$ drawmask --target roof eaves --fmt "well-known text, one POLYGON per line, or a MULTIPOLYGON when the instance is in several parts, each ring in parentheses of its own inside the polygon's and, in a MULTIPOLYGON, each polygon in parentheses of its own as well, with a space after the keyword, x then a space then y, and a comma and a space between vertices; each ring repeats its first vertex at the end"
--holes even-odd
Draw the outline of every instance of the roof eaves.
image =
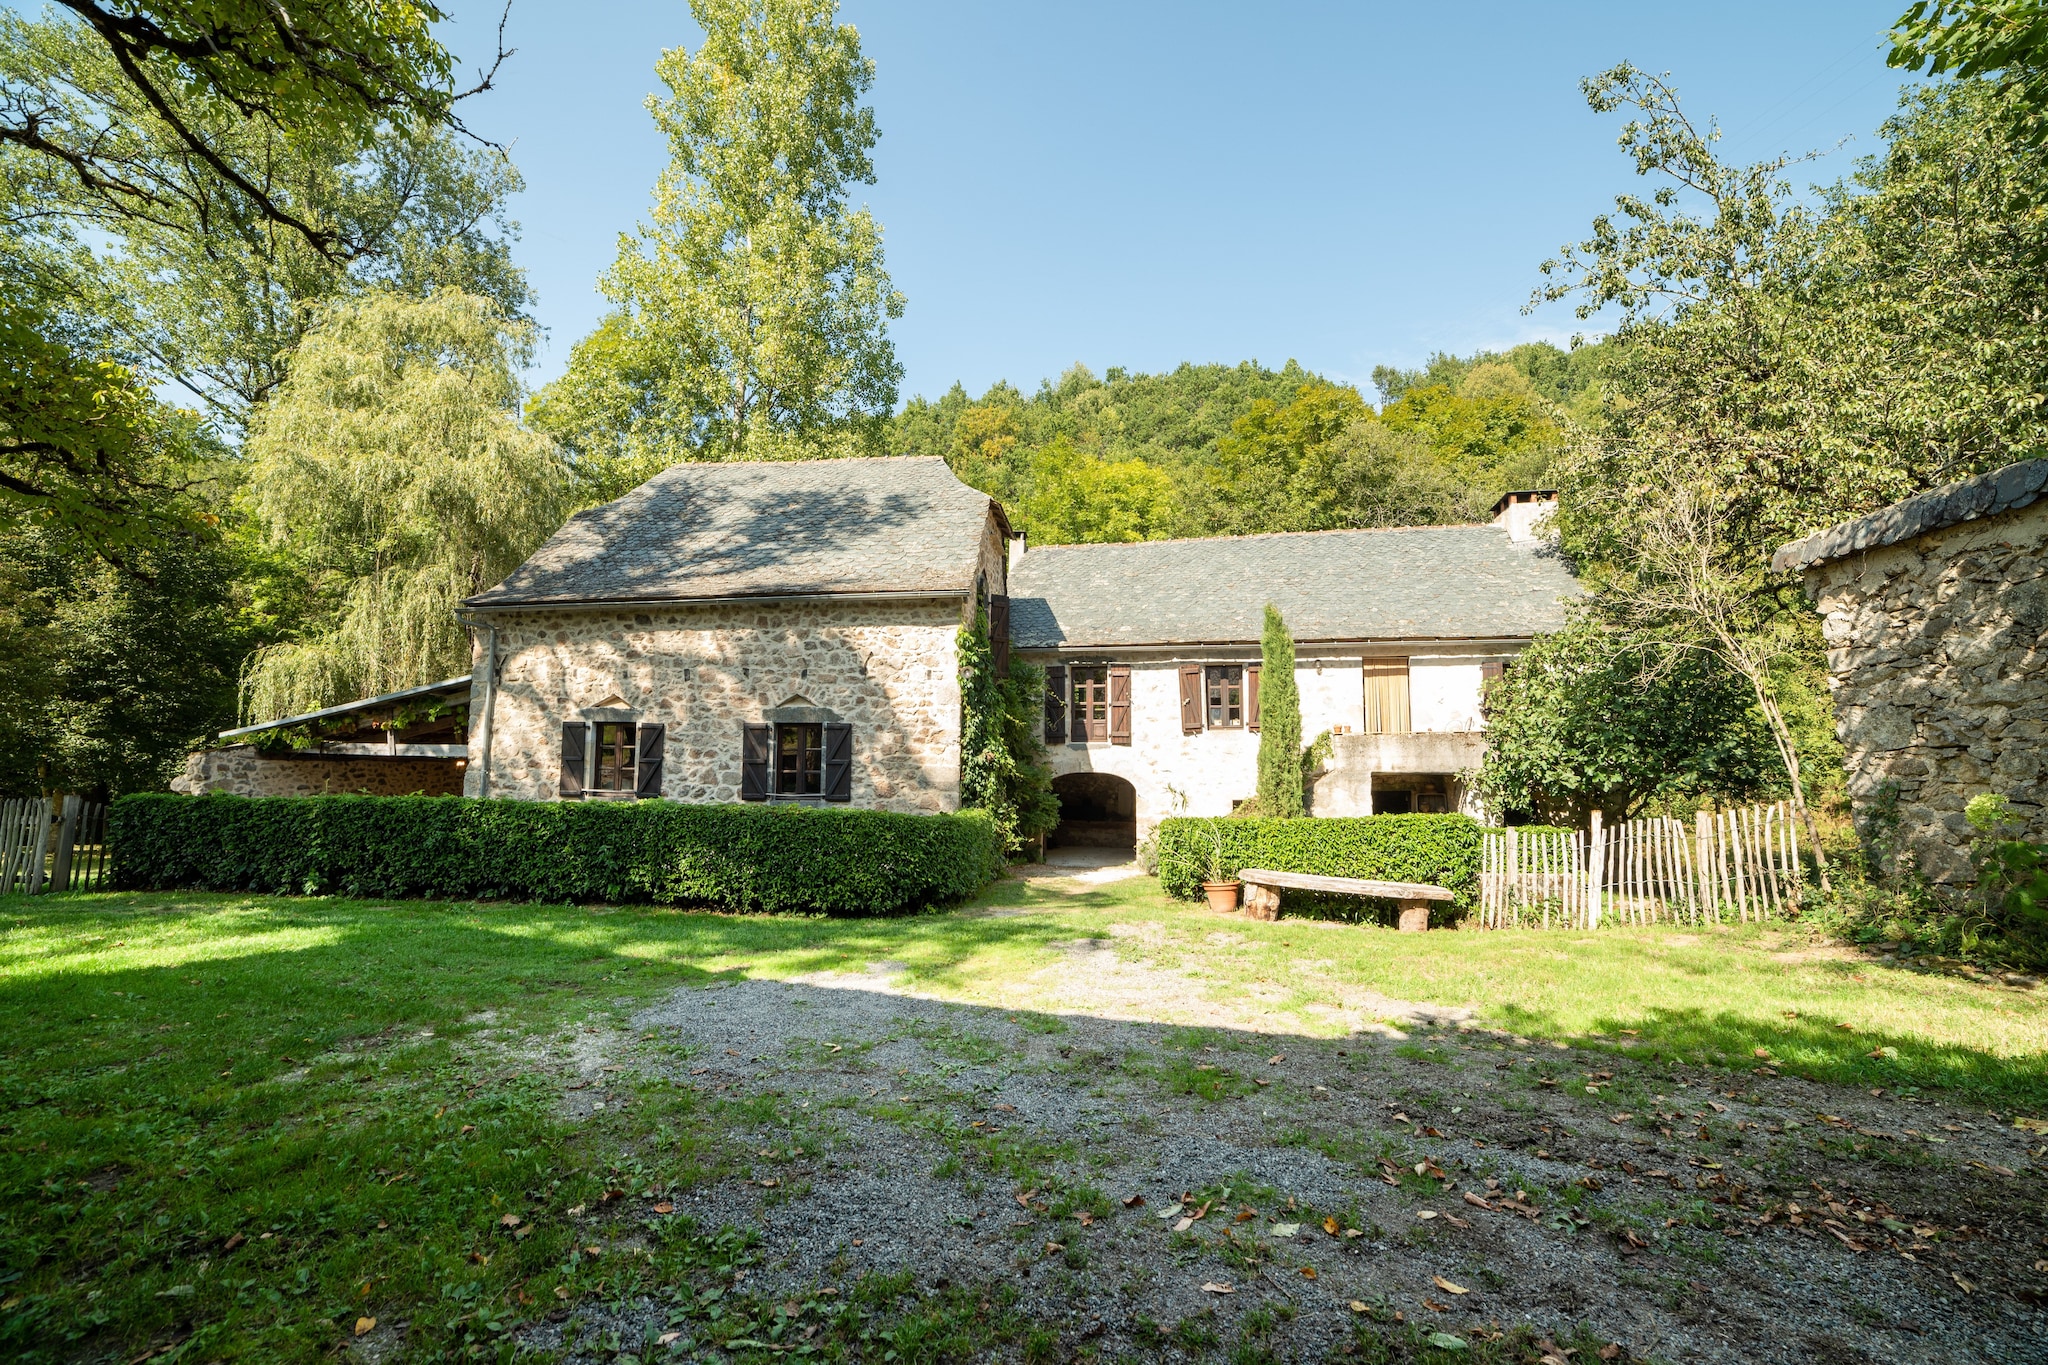
POLYGON ((1896 544, 1955 525, 2028 507, 2048 492, 2048 458, 2036 458, 2020 462, 1909 498, 1866 516, 1832 526, 1781 547, 1771 560, 1775 572, 1802 572, 1851 555, 1896 544))
POLYGON ((416 698, 459 689, 467 692, 472 682, 472 675, 466 674, 434 683, 421 685, 254 725, 218 732, 218 738, 225 739, 247 736, 416 698))

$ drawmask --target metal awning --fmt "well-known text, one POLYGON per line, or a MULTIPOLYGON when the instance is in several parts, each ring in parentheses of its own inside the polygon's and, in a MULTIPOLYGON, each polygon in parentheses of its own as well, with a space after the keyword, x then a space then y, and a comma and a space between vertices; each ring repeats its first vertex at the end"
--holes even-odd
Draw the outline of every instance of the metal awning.
POLYGON ((219 732, 218 737, 223 740, 241 739, 278 729, 374 709, 418 698, 459 691, 467 694, 472 682, 471 675, 466 674, 435 683, 421 685, 268 722, 219 732))

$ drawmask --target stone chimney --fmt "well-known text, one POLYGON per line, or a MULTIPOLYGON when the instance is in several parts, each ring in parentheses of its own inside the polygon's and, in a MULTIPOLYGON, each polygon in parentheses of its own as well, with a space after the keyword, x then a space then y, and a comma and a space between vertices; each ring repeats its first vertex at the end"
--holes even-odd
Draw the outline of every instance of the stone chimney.
POLYGON ((1508 530, 1511 543, 1526 543, 1551 537, 1552 533, 1545 524, 1558 505, 1556 490, 1516 490, 1502 495, 1494 506, 1492 525, 1508 530))
POLYGON ((1019 561, 1024 557, 1027 548, 1025 532, 1014 532, 1009 541, 1008 549, 1007 574, 1014 577, 1019 561))

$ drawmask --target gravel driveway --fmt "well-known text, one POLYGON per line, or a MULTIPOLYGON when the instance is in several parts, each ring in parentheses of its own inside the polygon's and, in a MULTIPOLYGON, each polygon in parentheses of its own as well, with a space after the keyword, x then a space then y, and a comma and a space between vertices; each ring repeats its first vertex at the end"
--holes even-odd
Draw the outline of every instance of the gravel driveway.
MULTIPOLYGON (((897 988, 893 963, 860 974, 681 990, 632 1019, 632 1032, 580 1043, 569 1106, 596 1104, 607 1076, 663 1077, 713 1102, 738 1165, 730 1177, 585 1212, 595 1235, 619 1236, 671 1216, 758 1233, 760 1261, 733 1277, 752 1294, 831 1295, 868 1273, 903 1272, 917 1289, 999 1294, 1036 1327, 1024 1359, 1414 1359, 1433 1334, 1457 1358, 1509 1341, 1556 1360, 1996 1362, 2047 1359, 2043 1183, 2024 1134, 1980 1112, 1775 1076, 1637 1062, 1624 1051, 1568 1049, 1476 1027, 1458 1011, 1410 1006, 1404 1027, 1331 1040, 1243 1029, 1178 1027, 1135 1021, 1125 982, 1114 1011, 1035 1014, 916 998, 897 988)), ((526 1340, 581 1360, 604 1360, 676 1320, 645 1299, 575 1306, 526 1340)), ((1090 945, 1078 944, 1062 999, 1086 1002, 1090 945)))

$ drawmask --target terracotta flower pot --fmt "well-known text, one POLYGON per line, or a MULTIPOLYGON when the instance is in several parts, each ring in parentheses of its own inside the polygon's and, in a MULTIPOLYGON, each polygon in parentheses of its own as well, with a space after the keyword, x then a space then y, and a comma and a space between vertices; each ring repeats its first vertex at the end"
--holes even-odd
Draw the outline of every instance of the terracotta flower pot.
POLYGON ((1226 881, 1204 881, 1203 886, 1211 910, 1220 913, 1232 913, 1237 909, 1240 886, 1240 882, 1236 880, 1226 881))

